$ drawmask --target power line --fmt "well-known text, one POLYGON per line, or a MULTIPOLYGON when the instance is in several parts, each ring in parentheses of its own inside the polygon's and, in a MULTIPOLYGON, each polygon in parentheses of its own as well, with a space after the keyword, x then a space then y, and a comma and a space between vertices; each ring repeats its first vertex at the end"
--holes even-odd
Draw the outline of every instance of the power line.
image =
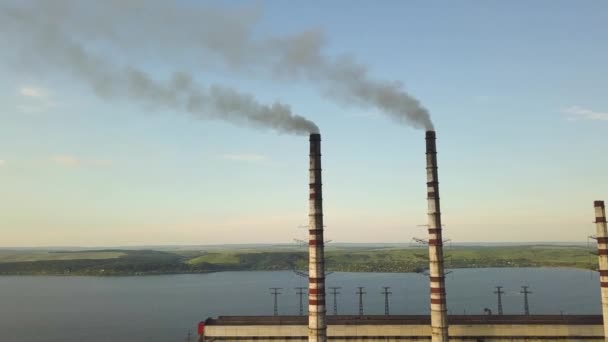
POLYGON ((282 289, 283 288, 269 288, 271 291, 271 295, 273 295, 274 299, 274 316, 278 316, 278 295, 280 295, 282 293, 278 291, 282 289))
POLYGON ((519 292, 523 294, 524 294, 524 311, 525 315, 530 315, 529 304, 528 298, 528 294, 532 294, 532 292, 528 290, 529 286, 520 286, 522 287, 522 291, 519 292))
POLYGON ((501 290, 504 287, 500 286, 496 286, 496 291, 493 293, 497 295, 497 307, 498 315, 503 315, 502 296, 505 292, 501 290))
POLYGON ((332 290, 331 294, 333 295, 333 315, 337 315, 338 313, 337 295, 341 293, 336 290, 342 289, 340 288, 342 287, 330 287, 331 291, 332 290))
POLYGON ((389 292, 390 287, 383 287, 384 291, 383 289, 382 294, 384 295, 385 303, 385 315, 387 315, 387 317, 390 313, 389 306, 389 295, 393 293, 391 292, 389 292))
POLYGON ((359 315, 362 316, 363 316, 364 312, 363 307, 363 295, 367 293, 363 291, 364 287, 358 287, 358 289, 357 293, 359 296, 359 315))
POLYGON ((304 312, 303 307, 303 295, 308 292, 305 291, 308 288, 304 287, 296 287, 295 289, 297 290, 296 294, 299 295, 299 315, 302 316, 304 312))

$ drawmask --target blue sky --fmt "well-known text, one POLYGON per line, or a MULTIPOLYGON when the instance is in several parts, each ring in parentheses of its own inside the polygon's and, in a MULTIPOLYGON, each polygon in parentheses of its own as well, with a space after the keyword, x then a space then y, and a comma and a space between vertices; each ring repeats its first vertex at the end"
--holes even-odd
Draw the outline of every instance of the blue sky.
MULTIPOLYGON (((254 26, 256 37, 281 37, 311 29, 321 30, 327 38, 326 52, 331 56, 348 53, 367 66, 375 78, 399 81, 430 110, 438 135, 440 177, 445 235, 457 242, 502 241, 584 241, 593 231, 593 200, 604 199, 608 193, 605 131, 608 126, 608 91, 607 3, 599 1, 459 1, 312 2, 265 1, 258 3, 236 2, 215 4, 232 8, 256 8, 261 16, 254 26)), ((78 79, 37 64, 14 67, 3 44, 0 62, 0 188, 2 246, 82 245, 93 246, 160 244, 259 243, 289 242, 306 234, 296 227, 307 223, 308 138, 213 121, 197 120, 187 113, 139 105, 126 99, 102 99, 78 79)), ((424 154, 424 132, 393 122, 378 110, 335 103, 311 82, 282 81, 262 75, 219 68, 201 72, 201 81, 219 82, 254 95, 262 104, 277 101, 289 104, 294 111, 316 121, 323 135, 325 214, 328 238, 340 242, 409 242, 413 236, 423 236, 426 217, 424 154)), ((198 70, 188 51, 179 50, 175 60, 148 55, 142 63, 157 78, 185 67, 198 70), (173 64, 183 58, 185 65, 173 64)), ((126 61, 141 52, 122 52, 99 45, 103 53, 126 61)))

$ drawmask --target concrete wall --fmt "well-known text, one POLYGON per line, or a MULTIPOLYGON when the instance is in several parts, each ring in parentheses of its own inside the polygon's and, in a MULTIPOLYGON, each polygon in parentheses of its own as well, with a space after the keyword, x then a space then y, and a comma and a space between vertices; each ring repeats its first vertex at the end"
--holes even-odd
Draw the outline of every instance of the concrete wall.
MULTIPOLYGON (((459 342, 524 342, 568 341, 572 342, 585 341, 604 342, 602 325, 593 325, 553 324, 549 325, 537 324, 475 324, 473 325, 450 325, 449 329, 450 341, 459 342)), ((413 324, 405 325, 380 325, 351 324, 347 325, 328 325, 328 340, 335 342, 359 342, 392 341, 396 342, 417 341, 430 341, 431 329, 429 325, 417 325, 413 324)), ((236 326, 224 325, 206 326, 204 336, 201 336, 201 341, 207 342, 216 341, 247 341, 266 342, 289 341, 307 341, 307 325, 240 325, 236 326)))

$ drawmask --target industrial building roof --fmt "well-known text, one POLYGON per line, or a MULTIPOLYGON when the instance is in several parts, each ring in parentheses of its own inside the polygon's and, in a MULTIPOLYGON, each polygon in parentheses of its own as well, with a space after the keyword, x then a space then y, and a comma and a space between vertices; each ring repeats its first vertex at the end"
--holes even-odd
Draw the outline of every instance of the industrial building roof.
MULTIPOLYGON (((589 325, 602 324, 602 315, 450 315, 449 320, 450 324, 462 325, 469 324, 565 324, 589 325)), ((408 324, 413 325, 422 324, 426 325, 430 324, 430 316, 426 315, 366 315, 362 316, 352 315, 327 315, 327 323, 331 325, 361 325, 365 324, 378 325, 408 324)), ((220 316, 217 318, 208 318, 205 322, 206 325, 306 325, 308 321, 308 316, 220 316)))

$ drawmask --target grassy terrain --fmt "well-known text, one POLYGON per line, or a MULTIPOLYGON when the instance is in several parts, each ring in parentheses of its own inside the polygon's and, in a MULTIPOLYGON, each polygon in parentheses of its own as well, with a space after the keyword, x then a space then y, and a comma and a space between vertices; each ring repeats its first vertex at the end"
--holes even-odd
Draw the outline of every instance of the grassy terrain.
POLYGON ((87 259, 108 259, 117 258, 125 255, 125 253, 121 251, 77 251, 73 252, 69 251, 60 251, 56 252, 52 251, 24 251, 4 250, 0 250, 0 263, 13 262, 39 261, 42 260, 64 260, 87 259))
MULTIPOLYGON (((590 254, 591 250, 583 247, 528 246, 514 246, 512 247, 461 247, 449 248, 445 249, 446 267, 451 268, 504 267, 557 267, 594 268, 597 263, 597 259, 590 254)), ((349 252, 327 252, 327 260, 328 269, 332 270, 390 272, 419 271, 427 267, 428 255, 426 249, 394 249, 390 250, 384 250, 349 252)))
POLYGON ((200 256, 191 259, 187 261, 188 264, 193 265, 204 263, 216 264, 223 265, 233 265, 238 264, 240 260, 237 253, 227 252, 222 253, 206 253, 200 256))
MULTIPOLYGON (((507 267, 570 267, 588 269, 594 269, 597 262, 590 249, 576 246, 511 246, 507 247, 457 247, 445 249, 446 266, 452 268, 507 267)), ((376 272, 416 272, 423 271, 428 265, 428 253, 426 248, 348 248, 346 249, 330 249, 326 251, 326 268, 331 271, 376 272)), ((280 252, 220 251, 206 254, 187 260, 190 265, 205 263, 227 268, 251 270, 268 269, 275 269, 282 264, 287 269, 305 269, 307 253, 300 249, 300 251, 280 252)))
MULTIPOLYGON (((107 250, 85 251, 14 251, 0 250, 0 274, 37 274, 41 275, 58 274, 81 275, 128 275, 182 273, 196 273, 220 271, 295 270, 305 270, 307 263, 307 253, 305 248, 264 246, 259 248, 252 247, 240 248, 200 248, 188 250, 107 250)), ((502 246, 480 247, 474 246, 445 248, 446 268, 513 267, 569 267, 587 269, 596 269, 597 259, 591 253, 591 249, 579 246, 539 246, 502 246)), ((422 272, 428 267, 428 254, 426 248, 381 247, 350 247, 330 248, 326 249, 326 266, 329 271, 372 272, 422 272)))

